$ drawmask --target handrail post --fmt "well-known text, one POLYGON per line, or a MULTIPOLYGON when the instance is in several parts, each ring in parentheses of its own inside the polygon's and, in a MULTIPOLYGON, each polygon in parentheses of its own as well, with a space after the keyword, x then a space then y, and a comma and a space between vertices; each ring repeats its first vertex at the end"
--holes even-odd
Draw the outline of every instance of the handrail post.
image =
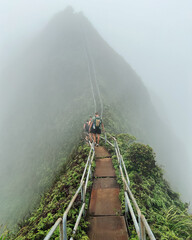
POLYGON ((142 240, 141 227, 141 219, 139 214, 138 213, 138 217, 139 227, 139 239, 142 240))
POLYGON ((60 240, 64 240, 63 226, 63 221, 61 221, 59 225, 60 235, 60 240))
MULTIPOLYGON (((81 190, 81 198, 82 204, 85 203, 85 183, 83 183, 81 190)), ((85 214, 85 210, 83 210, 83 217, 85 214)))
POLYGON ((90 163, 91 159, 89 155, 88 158, 88 163, 90 163))
POLYGON ((125 216, 127 219, 128 215, 128 205, 125 193, 124 192, 125 198, 125 216))
POLYGON ((140 240, 146 240, 146 236, 145 227, 143 223, 140 215, 138 216, 139 218, 139 226, 140 236, 140 240))
POLYGON ((141 218, 140 216, 140 233, 142 240, 146 240, 146 236, 145 227, 141 218))
MULTIPOLYGON (((122 157, 121 153, 119 157, 120 159, 120 167, 122 168, 122 157)), ((122 169, 122 170, 123 170, 124 169, 122 169)))
POLYGON ((93 176, 91 168, 90 169, 90 178, 92 181, 93 176))
MULTIPOLYGON (((90 168, 90 178, 92 181, 93 174, 92 173, 91 166, 90 168)), ((90 167, 91 163, 91 158, 89 158, 89 165, 90 167)), ((89 168, 88 166, 88 170, 89 168)))
POLYGON ((84 190, 85 183, 83 182, 81 189, 81 200, 83 204, 85 201, 85 188, 84 190))
POLYGON ((117 157, 118 162, 119 164, 119 156, 117 146, 117 142, 115 138, 114 142, 114 146, 117 157))
POLYGON ((66 213, 64 213, 63 220, 63 233, 64 235, 63 240, 67 240, 67 217, 66 213))
POLYGON ((117 144, 115 139, 114 142, 114 147, 117 148, 117 144))

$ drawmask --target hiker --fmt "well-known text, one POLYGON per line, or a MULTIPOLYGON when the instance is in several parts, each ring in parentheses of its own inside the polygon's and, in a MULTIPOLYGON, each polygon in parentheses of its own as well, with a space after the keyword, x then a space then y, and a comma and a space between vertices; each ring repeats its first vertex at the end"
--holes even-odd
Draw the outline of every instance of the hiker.
POLYGON ((93 128, 92 127, 90 128, 92 121, 92 116, 90 116, 89 123, 89 139, 91 143, 93 139, 93 128))
POLYGON ((101 118, 98 113, 97 111, 95 114, 95 116, 92 120, 89 130, 91 131, 92 128, 93 133, 93 137, 94 141, 96 144, 96 146, 99 146, 99 143, 101 131, 101 125, 104 132, 104 125, 101 118))
POLYGON ((86 136, 85 138, 87 142, 88 141, 89 131, 89 120, 87 120, 86 123, 85 122, 83 129, 84 127, 84 132, 86 136))

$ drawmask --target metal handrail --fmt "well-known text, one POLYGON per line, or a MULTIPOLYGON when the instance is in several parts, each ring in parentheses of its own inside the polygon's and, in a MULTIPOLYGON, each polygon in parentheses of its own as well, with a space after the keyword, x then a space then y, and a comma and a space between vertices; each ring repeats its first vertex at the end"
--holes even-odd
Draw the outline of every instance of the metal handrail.
POLYGON ((101 136, 99 137, 105 141, 105 145, 107 143, 113 147, 114 147, 114 143, 113 145, 107 138, 107 134, 110 134, 105 132, 105 137, 101 136))
POLYGON ((117 158, 119 166, 120 173, 123 183, 124 187, 125 203, 125 216, 127 216, 129 211, 131 215, 135 228, 135 229, 140 240, 146 240, 146 232, 150 240, 156 240, 155 236, 154 236, 148 223, 143 214, 142 214, 140 209, 130 189, 130 182, 129 178, 125 165, 122 155, 121 156, 120 151, 116 138, 111 135, 112 134, 107 133, 106 135, 105 133, 105 142, 109 142, 110 141, 106 140, 108 134, 113 140, 114 141, 114 145, 111 142, 110 144, 114 146, 117 158), (131 199, 135 208, 137 212, 138 217, 138 221, 137 221, 133 208, 131 204, 130 199, 131 199))
MULTIPOLYGON (((81 207, 74 226, 72 233, 75 235, 82 216, 84 214, 85 208, 85 198, 87 190, 89 178, 92 177, 92 173, 91 168, 92 164, 95 154, 94 147, 94 143, 91 144, 91 147, 86 164, 80 181, 80 184, 77 190, 71 200, 68 206, 63 215, 63 218, 59 218, 52 227, 44 239, 45 240, 49 240, 59 225, 60 227, 60 240, 67 240, 67 216, 76 199, 80 192, 81 192, 81 197, 82 205, 81 207), (87 176, 86 174, 87 171, 87 176)), ((71 237, 70 240, 73 240, 73 237, 71 237)))
POLYGON ((81 183, 75 194, 69 204, 66 210, 63 215, 63 226, 64 240, 67 240, 67 217, 68 213, 76 199, 79 193, 83 188, 84 182, 81 182, 81 183))
POLYGON ((45 240, 49 240, 51 237, 53 233, 54 233, 58 226, 60 226, 60 240, 63 240, 63 226, 62 221, 63 223, 62 218, 59 218, 52 227, 48 234, 47 235, 44 239, 45 240))
MULTIPOLYGON (((140 240, 146 240, 146 232, 151 240, 156 240, 144 215, 142 215, 137 203, 130 189, 130 182, 123 158, 120 151, 116 138, 109 134, 105 133, 105 138, 101 137, 107 143, 114 147, 117 157, 119 165, 120 174, 123 182, 124 187, 125 203, 125 217, 130 212, 137 234, 140 240), (130 199, 131 199, 135 208, 137 212, 138 217, 138 221, 137 221, 130 199), (113 139, 114 144, 107 139, 107 134, 113 139)), ((79 187, 72 198, 68 206, 63 215, 63 218, 59 218, 52 227, 47 235, 43 240, 49 240, 59 225, 60 229, 60 240, 67 240, 67 216, 77 197, 81 191, 81 196, 82 204, 72 232, 74 236, 75 235, 82 216, 85 210, 85 198, 87 190, 89 180, 92 175, 91 167, 95 154, 94 147, 94 143, 90 144, 91 147, 86 164, 81 178, 79 187)), ((75 239, 71 235, 70 240, 75 239)))
MULTIPOLYGON (((73 230, 73 234, 74 236, 76 232, 81 219, 81 217, 84 211, 85 207, 85 203, 83 203, 83 204, 80 211, 77 219, 73 230)), ((75 238, 71 237, 70 240, 73 240, 75 238)))
POLYGON ((139 226, 136 219, 132 206, 128 196, 127 192, 125 192, 125 202, 127 203, 126 214, 127 216, 128 212, 128 208, 129 210, 131 215, 135 228, 136 231, 139 236, 139 226))

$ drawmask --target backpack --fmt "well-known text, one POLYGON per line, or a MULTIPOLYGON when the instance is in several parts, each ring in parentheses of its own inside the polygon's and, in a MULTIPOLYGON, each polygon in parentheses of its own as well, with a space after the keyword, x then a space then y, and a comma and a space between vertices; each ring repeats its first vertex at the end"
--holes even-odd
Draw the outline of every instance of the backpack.
POLYGON ((96 128, 100 128, 101 126, 101 122, 102 122, 100 117, 96 117, 94 121, 94 124, 96 128))

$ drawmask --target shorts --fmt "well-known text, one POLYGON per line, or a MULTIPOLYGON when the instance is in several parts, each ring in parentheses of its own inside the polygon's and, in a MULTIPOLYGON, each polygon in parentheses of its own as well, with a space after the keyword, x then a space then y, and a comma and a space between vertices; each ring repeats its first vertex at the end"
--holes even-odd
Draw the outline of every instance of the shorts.
POLYGON ((93 129, 93 125, 90 130, 91 131, 89 132, 94 134, 95 133, 95 129, 93 129))
POLYGON ((92 133, 95 134, 101 134, 101 129, 96 127, 95 130, 94 128, 92 133))

